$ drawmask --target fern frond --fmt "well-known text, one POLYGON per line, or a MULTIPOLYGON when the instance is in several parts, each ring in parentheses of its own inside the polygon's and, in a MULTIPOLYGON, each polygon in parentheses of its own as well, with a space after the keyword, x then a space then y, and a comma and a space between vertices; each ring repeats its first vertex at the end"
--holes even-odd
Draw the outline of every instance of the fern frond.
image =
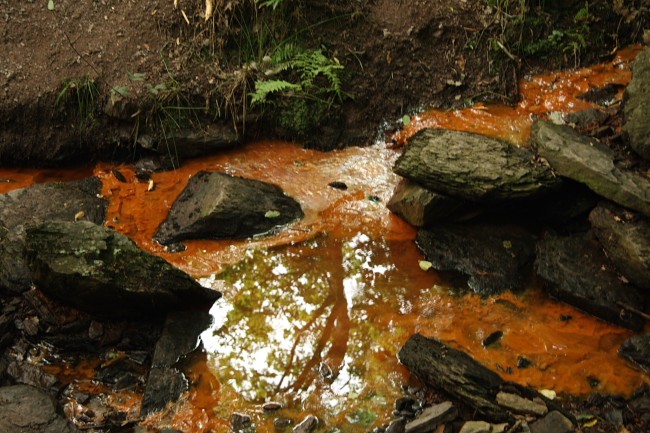
POLYGON ((255 92, 250 93, 251 98, 251 104, 254 105, 267 102, 267 98, 270 94, 282 92, 290 90, 301 90, 301 86, 284 80, 270 80, 266 81, 255 81, 255 92))

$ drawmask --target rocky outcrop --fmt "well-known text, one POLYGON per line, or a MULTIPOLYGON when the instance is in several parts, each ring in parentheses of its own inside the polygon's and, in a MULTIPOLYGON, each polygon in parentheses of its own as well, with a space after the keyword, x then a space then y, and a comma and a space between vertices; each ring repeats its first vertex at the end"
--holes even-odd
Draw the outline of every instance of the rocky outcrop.
POLYGON ((27 260, 35 286, 48 295, 65 304, 99 316, 120 318, 129 317, 137 318, 147 314, 160 315, 170 310, 195 305, 208 307, 220 297, 220 293, 203 287, 183 272, 173 267, 160 257, 154 256, 140 249, 129 238, 105 227, 84 221, 74 222, 51 222, 28 228, 26 238, 27 260))
POLYGON ((289 223, 303 216, 300 206, 295 200, 288 196, 277 186, 256 180, 246 179, 225 174, 202 171, 192 177, 184 190, 174 204, 167 218, 159 228, 154 239, 164 245, 190 239, 238 239, 266 233, 278 227, 289 223))
POLYGON ((24 248, 25 228, 46 221, 69 221, 82 220, 102 224, 105 218, 107 203, 100 195, 102 184, 98 178, 93 177, 71 182, 39 184, 0 195, 0 287, 19 292, 29 289, 31 283, 28 269, 24 261, 24 248))
POLYGON ((619 271, 631 282, 638 287, 650 290, 650 220, 632 212, 622 209, 611 204, 601 204, 591 212, 589 218, 595 234, 605 250, 609 258, 616 266, 619 271))
POLYGON ((644 319, 628 307, 643 309, 644 298, 637 288, 623 282, 615 271, 615 268, 603 253, 599 244, 589 235, 578 234, 570 236, 547 235, 537 246, 537 257, 535 261, 536 272, 542 278, 549 293, 554 297, 604 320, 637 331, 641 330, 645 323, 644 319))
POLYGON ((525 198, 549 191, 559 186, 562 182, 547 167, 535 161, 534 154, 526 149, 513 146, 509 143, 477 134, 439 129, 424 129, 410 139, 407 147, 394 166, 395 173, 412 180, 435 192, 471 201, 490 202, 525 198))
POLYGON ((0 432, 23 433, 77 433, 77 429, 61 416, 57 414, 54 403, 51 397, 38 389, 27 385, 17 385, 0 388, 0 432))
POLYGON ((625 122, 623 128, 629 139, 630 146, 640 155, 650 161, 650 49, 646 48, 643 52, 638 55, 633 66, 633 77, 626 89, 624 96, 624 117, 625 122))
POLYGON ((468 284, 475 292, 485 295, 495 294, 507 290, 523 290, 528 280, 527 268, 533 263, 535 246, 533 236, 522 228, 507 225, 447 224, 419 230, 416 242, 436 270, 457 271, 469 276, 468 284))
POLYGON ((552 168, 560 175, 585 184, 593 191, 600 195, 621 205, 638 211, 650 217, 650 179, 634 172, 617 167, 615 163, 615 154, 607 148, 580 134, 568 126, 556 125, 546 121, 537 121, 533 126, 532 141, 540 156, 546 159, 552 168))

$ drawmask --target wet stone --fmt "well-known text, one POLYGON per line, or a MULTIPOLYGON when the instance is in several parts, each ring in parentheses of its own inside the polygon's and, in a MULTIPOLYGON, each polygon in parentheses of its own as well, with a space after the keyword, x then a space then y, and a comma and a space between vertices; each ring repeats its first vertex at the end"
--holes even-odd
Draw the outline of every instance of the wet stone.
POLYGON ((453 421, 458 415, 458 411, 452 402, 444 402, 424 409, 420 415, 414 420, 406 424, 405 433, 426 433, 434 430, 438 425, 453 421))
POLYGON ((482 343, 483 347, 488 347, 493 345, 500 341, 500 340, 503 336, 503 332, 499 330, 492 333, 485 338, 482 343))
POLYGON ((279 402, 275 402, 271 401, 272 402, 267 402, 262 405, 262 409, 266 411, 275 411, 280 409, 284 406, 279 402))
POLYGON ((252 423, 252 419, 249 415, 241 413, 232 413, 230 420, 231 426, 234 431, 240 431, 250 427, 252 423))
POLYGON ((317 427, 318 423, 318 418, 313 415, 308 415, 298 424, 292 429, 292 433, 309 433, 313 431, 317 427))
POLYGON ((385 433, 405 433, 406 431, 406 423, 407 423, 406 419, 402 418, 398 418, 390 422, 390 423, 387 428, 386 427, 385 433))
POLYGON ((548 411, 547 406, 542 402, 535 402, 521 397, 517 395, 504 392, 499 392, 496 397, 496 402, 500 405, 516 413, 520 414, 540 416, 545 415, 548 411))
POLYGON ((641 335, 637 335, 633 336, 624 342, 619 351, 622 356, 636 364, 646 371, 650 373, 650 334, 645 334, 641 335))
POLYGON ((624 97, 624 115, 625 121, 623 126, 623 130, 628 136, 631 147, 640 155, 650 161, 650 122, 647 121, 650 117, 650 105, 647 103, 650 98, 650 49, 646 48, 636 58, 633 68, 633 77, 626 89, 624 97))
POLYGON ((58 381, 56 377, 43 371, 37 366, 27 362, 19 361, 13 361, 8 365, 6 373, 18 383, 34 386, 43 389, 48 389, 56 385, 58 381))
POLYGON ((466 421, 463 425, 459 433, 492 433, 492 425, 484 421, 466 421))
POLYGON ((51 397, 36 388, 24 384, 0 388, 0 432, 23 433, 75 433, 79 431, 62 417, 56 413, 55 405, 51 397))
POLYGON ((543 418, 536 421, 529 425, 531 433, 568 433, 573 432, 574 426, 572 422, 558 411, 551 411, 543 418))

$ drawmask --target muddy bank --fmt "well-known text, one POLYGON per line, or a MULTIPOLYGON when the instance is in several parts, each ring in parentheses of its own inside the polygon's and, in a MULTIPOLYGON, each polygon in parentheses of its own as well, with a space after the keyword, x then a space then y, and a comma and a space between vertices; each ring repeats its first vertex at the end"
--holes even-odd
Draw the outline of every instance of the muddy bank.
POLYGON ((172 0, 154 0, 143 4, 121 3, 116 5, 85 0, 81 2, 57 1, 51 8, 35 3, 15 5, 6 0, 3 5, 0 73, 0 164, 48 165, 92 159, 130 159, 142 153, 159 153, 172 158, 186 147, 198 146, 204 152, 238 144, 242 139, 260 134, 282 136, 322 149, 373 142, 381 121, 393 122, 424 107, 450 107, 480 100, 513 100, 519 78, 536 65, 570 66, 601 59, 600 55, 640 40, 647 13, 645 6, 609 9, 608 2, 591 1, 587 10, 576 1, 558 8, 552 4, 549 16, 536 1, 521 10, 505 10, 476 1, 406 3, 389 0, 356 2, 351 4, 329 1, 309 2, 309 6, 287 2, 275 11, 241 0, 230 2, 227 8, 218 1, 217 13, 206 22, 202 2, 185 2, 175 9, 172 0), (267 72, 260 65, 276 48, 260 44, 260 53, 246 50, 266 36, 255 33, 267 25, 305 47, 319 48, 343 68, 343 87, 327 108, 317 104, 287 105, 281 100, 251 108, 250 95, 267 72), (507 27, 525 24, 511 17, 526 18, 538 34, 526 36, 527 40, 511 39, 507 27), (548 35, 557 27, 562 37, 553 48, 548 35), (532 46, 534 40, 547 41, 547 46, 532 46), (574 40, 567 36, 576 32, 583 38, 574 40), (555 16, 552 24, 539 17, 555 16))

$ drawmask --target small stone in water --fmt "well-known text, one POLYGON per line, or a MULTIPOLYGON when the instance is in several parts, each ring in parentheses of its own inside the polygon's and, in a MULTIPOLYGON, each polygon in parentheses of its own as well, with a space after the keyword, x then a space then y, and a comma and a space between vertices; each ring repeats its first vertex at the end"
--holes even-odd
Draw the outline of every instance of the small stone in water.
POLYGON ((318 418, 313 415, 308 415, 306 418, 293 428, 292 433, 309 433, 313 431, 316 427, 318 423, 318 418))
POLYGON ((116 168, 112 168, 111 171, 111 172, 113 175, 119 182, 126 183, 127 181, 126 177, 116 168))
POLYGON ((250 425, 252 421, 251 417, 248 415, 240 413, 233 413, 231 417, 231 426, 235 431, 244 429, 250 425))
POLYGON ((278 402, 276 402, 270 401, 272 402, 267 402, 262 405, 262 409, 266 411, 272 411, 281 409, 283 407, 282 403, 278 402))
POLYGON ((419 267, 425 272, 429 270, 434 265, 430 262, 425 260, 420 260, 419 263, 419 267))
POLYGON ((502 338, 503 334, 503 332, 499 330, 492 333, 487 337, 483 340, 483 346, 487 348, 489 346, 495 343, 502 338))
POLYGON ((343 183, 345 182, 337 181, 333 181, 328 184, 330 187, 341 190, 347 190, 348 188, 347 184, 343 183))
POLYGON ((522 356, 518 358, 517 364, 517 368, 524 369, 529 367, 532 365, 532 361, 522 356))

